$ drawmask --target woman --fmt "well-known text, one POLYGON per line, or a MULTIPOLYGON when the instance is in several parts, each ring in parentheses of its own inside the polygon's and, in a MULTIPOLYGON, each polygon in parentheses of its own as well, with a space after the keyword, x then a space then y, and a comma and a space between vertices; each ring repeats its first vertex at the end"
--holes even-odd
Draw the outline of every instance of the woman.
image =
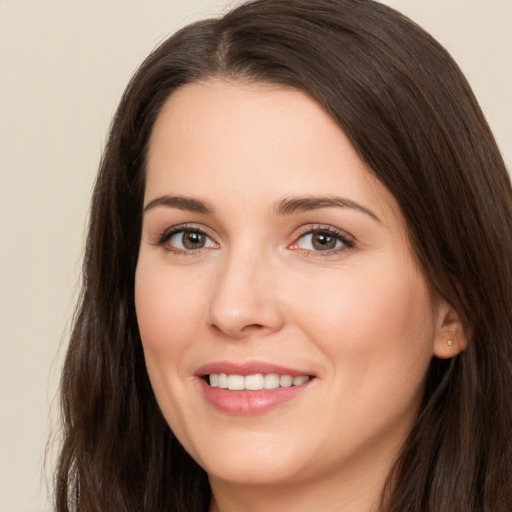
POLYGON ((470 88, 449 55, 423 31, 395 11, 368 0, 261 0, 241 6, 222 18, 190 25, 166 41, 148 57, 128 86, 115 117, 95 189, 85 258, 83 291, 63 375, 64 440, 57 477, 57 510, 151 511, 309 510, 498 512, 512 509, 511 307, 512 201, 510 182, 498 150, 470 88))

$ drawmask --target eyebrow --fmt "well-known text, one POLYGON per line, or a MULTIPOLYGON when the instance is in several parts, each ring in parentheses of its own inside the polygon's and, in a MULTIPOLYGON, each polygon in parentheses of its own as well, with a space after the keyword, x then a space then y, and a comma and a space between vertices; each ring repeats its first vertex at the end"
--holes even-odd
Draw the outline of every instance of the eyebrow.
MULTIPOLYGON (((352 200, 336 196, 301 196, 299 197, 286 198, 280 201, 274 206, 274 213, 277 215, 290 215, 325 208, 350 208, 361 212, 369 216, 379 223, 382 222, 374 212, 352 200)), ((144 207, 144 213, 156 207, 161 206, 183 210, 191 211, 203 214, 214 214, 214 209, 210 204, 205 201, 191 197, 163 195, 150 200, 144 207)))
POLYGON ((274 210, 277 215, 289 215, 324 208, 350 208, 361 212, 369 216, 379 223, 381 223, 380 218, 373 212, 369 209, 361 205, 356 202, 346 198, 335 196, 300 196, 302 197, 288 198, 277 203, 274 210))
POLYGON ((211 206, 205 201, 193 198, 181 196, 162 195, 149 201, 144 208, 144 213, 158 206, 163 206, 205 214, 212 214, 214 211, 213 207, 211 206))

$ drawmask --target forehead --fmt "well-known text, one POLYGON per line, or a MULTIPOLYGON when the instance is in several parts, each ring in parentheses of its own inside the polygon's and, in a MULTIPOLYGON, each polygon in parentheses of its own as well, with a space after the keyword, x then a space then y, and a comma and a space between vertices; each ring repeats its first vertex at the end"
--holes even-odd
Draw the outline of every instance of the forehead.
POLYGON ((374 208, 396 207, 393 198, 368 169, 336 122, 313 100, 303 92, 282 86, 213 80, 186 85, 174 92, 165 104, 155 124, 150 140, 147 165, 146 200, 161 193, 190 194, 192 190, 195 195, 222 198, 233 189, 248 200, 260 194, 266 199, 278 200, 283 196, 311 194, 328 195, 332 194, 349 195, 353 201, 373 203, 374 208))

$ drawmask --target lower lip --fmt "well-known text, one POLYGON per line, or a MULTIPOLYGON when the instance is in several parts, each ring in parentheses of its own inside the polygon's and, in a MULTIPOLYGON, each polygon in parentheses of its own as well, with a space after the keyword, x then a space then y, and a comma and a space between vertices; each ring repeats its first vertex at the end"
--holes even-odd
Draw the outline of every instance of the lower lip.
POLYGON ((285 387, 281 387, 273 389, 256 391, 232 391, 220 388, 212 387, 203 379, 199 378, 199 383, 206 400, 218 410, 231 414, 245 416, 261 414, 277 407, 287 402, 296 398, 308 389, 313 380, 311 379, 307 382, 298 386, 285 387))

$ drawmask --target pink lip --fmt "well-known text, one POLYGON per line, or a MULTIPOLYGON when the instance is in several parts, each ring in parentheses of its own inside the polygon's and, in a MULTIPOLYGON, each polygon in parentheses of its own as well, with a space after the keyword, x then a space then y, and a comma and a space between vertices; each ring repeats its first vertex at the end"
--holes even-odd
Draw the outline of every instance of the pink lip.
POLYGON ((235 375, 240 375, 244 376, 258 373, 265 374, 276 373, 280 375, 289 375, 293 377, 305 375, 311 375, 311 373, 307 371, 303 371, 269 363, 267 362, 251 361, 243 363, 237 363, 225 361, 219 361, 206 364, 200 367, 195 373, 195 375, 201 377, 214 373, 223 373, 235 375))
POLYGON ((252 391, 233 391, 211 387, 204 377, 212 373, 223 373, 241 375, 247 375, 259 373, 265 374, 274 373, 293 376, 312 375, 309 373, 264 362, 252 362, 241 364, 226 362, 215 362, 200 367, 195 374, 202 393, 208 402, 217 409, 226 413, 235 415, 246 416, 262 414, 279 406, 299 396, 307 390, 316 379, 311 379, 306 383, 298 386, 282 387, 268 390, 252 391))

